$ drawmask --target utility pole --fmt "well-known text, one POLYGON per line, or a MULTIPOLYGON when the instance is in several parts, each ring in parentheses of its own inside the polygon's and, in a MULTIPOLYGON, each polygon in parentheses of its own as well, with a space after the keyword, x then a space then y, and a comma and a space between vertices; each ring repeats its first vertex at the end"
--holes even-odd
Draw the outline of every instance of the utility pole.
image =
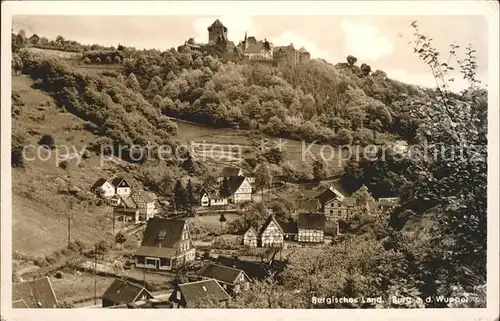
POLYGON ((97 244, 95 244, 94 247, 94 305, 97 305, 97 276, 96 278, 97 272, 97 244))
POLYGON ((115 236, 115 212, 113 208, 111 208, 112 210, 112 217, 113 215, 112 220, 113 220, 112 223, 112 227, 113 239, 115 236))
POLYGON ((68 222, 68 248, 70 248, 71 242, 71 225, 72 217, 71 210, 72 206, 70 203, 69 207, 67 203, 66 206, 66 214, 68 222))

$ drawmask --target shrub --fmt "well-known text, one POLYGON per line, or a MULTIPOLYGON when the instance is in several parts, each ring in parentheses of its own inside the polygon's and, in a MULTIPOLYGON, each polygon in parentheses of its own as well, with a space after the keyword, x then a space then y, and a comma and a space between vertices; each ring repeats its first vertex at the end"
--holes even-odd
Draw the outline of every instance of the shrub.
POLYGON ((119 56, 115 56, 115 59, 114 60, 116 64, 120 64, 121 62, 121 58, 119 56))
POLYGON ((112 58, 109 56, 108 55, 105 59, 105 62, 108 64, 112 64, 113 62, 112 58))
POLYGON ((55 140, 51 135, 46 134, 44 135, 43 135, 39 141, 39 145, 44 146, 49 149, 53 149, 54 148, 55 140))
POLYGON ((101 58, 99 57, 98 56, 95 60, 96 63, 100 64, 101 62, 101 58))
POLYGON ((87 57, 85 57, 83 61, 85 65, 86 64, 90 64, 91 62, 91 60, 87 57))
POLYGON ((67 169, 68 168, 68 164, 69 164, 67 160, 62 161, 59 165, 59 167, 63 169, 67 169))

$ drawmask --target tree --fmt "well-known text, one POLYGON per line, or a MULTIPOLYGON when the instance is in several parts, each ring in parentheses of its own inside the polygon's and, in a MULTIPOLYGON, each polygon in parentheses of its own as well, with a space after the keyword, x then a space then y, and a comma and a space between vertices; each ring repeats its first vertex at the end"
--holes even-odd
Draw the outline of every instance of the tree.
POLYGON ((371 127, 373 132, 373 139, 374 143, 376 143, 376 139, 377 131, 380 131, 382 128, 382 124, 380 120, 378 119, 377 119, 371 123, 371 127))
POLYGON ((46 134, 44 135, 43 135, 39 141, 39 145, 44 146, 48 149, 53 149, 55 144, 55 140, 54 139, 51 135, 46 134))
POLYGON ((313 164, 313 170, 312 168, 314 178, 316 182, 320 182, 322 180, 326 179, 328 176, 328 168, 326 163, 324 159, 319 154, 314 161, 313 164))
POLYGON ((353 140, 353 138, 350 131, 344 128, 343 128, 339 130, 335 136, 335 143, 340 146, 345 145, 351 145, 353 140))
POLYGON ((140 91, 141 88, 139 83, 136 77, 133 73, 130 73, 127 78, 126 83, 127 87, 128 87, 134 90, 139 91, 140 91))
POLYGON ((364 76, 368 76, 369 75, 371 71, 371 67, 369 65, 362 63, 364 64, 361 64, 360 68, 364 76))
POLYGON ((119 244, 120 244, 120 248, 123 249, 123 245, 126 241, 127 240, 124 234, 120 232, 116 234, 115 238, 115 242, 119 244))
POLYGON ((282 167, 285 184, 286 187, 286 185, 287 181, 294 182, 297 176, 295 170, 292 165, 288 162, 285 162, 282 167))
POLYGON ((187 192, 185 188, 180 180, 177 180, 174 189, 174 202, 176 210, 182 210, 186 209, 187 201, 187 192))
POLYGON ((255 174, 255 184, 256 188, 261 190, 262 200, 263 202, 263 192, 265 188, 270 188, 271 186, 273 177, 269 166, 267 163, 262 163, 258 168, 255 174))
POLYGON ((231 191, 228 178, 226 177, 224 177, 220 186, 219 193, 220 196, 223 197, 228 197, 231 195, 231 191))
POLYGON ((283 162, 284 158, 284 152, 278 147, 274 147, 269 149, 265 156, 268 162, 274 164, 279 165, 283 162))
MULTIPOLYGON (((440 261, 440 266, 446 266, 439 276, 432 273, 426 283, 435 285, 427 289, 434 292, 444 287, 436 285, 437 277, 441 284, 467 287, 486 283, 487 181, 487 112, 488 108, 486 91, 479 88, 476 76, 477 67, 474 49, 470 45, 465 50, 465 57, 459 60, 456 55, 458 46, 453 43, 450 47, 447 62, 441 62, 439 54, 429 38, 420 32, 417 22, 411 24, 414 30, 412 46, 415 52, 421 60, 429 66, 436 80, 436 97, 432 103, 424 106, 415 106, 414 115, 420 118, 419 137, 425 143, 426 155, 448 155, 454 151, 454 158, 438 156, 420 164, 424 170, 419 181, 415 184, 411 199, 416 203, 427 205, 415 211, 420 215, 425 212, 440 224, 433 240, 434 247, 427 260, 427 268, 440 261), (447 76, 454 68, 450 65, 455 59, 459 70, 470 86, 457 97, 449 91, 449 85, 454 79, 447 76)), ((448 291, 441 290, 444 295, 451 295, 448 291)))
POLYGON ((224 213, 221 213, 219 220, 219 221, 221 224, 221 232, 223 231, 224 223, 227 221, 224 215, 224 213))
POLYGON ((120 56, 116 55, 118 56, 115 56, 114 61, 116 64, 121 64, 121 60, 120 56))
POLYGON ((363 185, 352 195, 355 200, 357 206, 363 206, 369 203, 370 202, 374 201, 374 199, 368 189, 365 185, 363 185))
POLYGON ((357 60, 357 58, 351 55, 348 55, 346 59, 348 64, 349 64, 350 68, 351 67, 355 64, 356 64, 357 60))
POLYGON ((105 61, 107 64, 112 64, 113 62, 113 58, 112 60, 111 56, 106 56, 105 61))
POLYGON ((26 164, 25 161, 23 154, 23 151, 27 141, 25 134, 21 132, 15 132, 17 133, 13 133, 11 143, 11 158, 12 166, 15 167, 24 168, 26 164))
POLYGON ((187 206, 190 211, 193 209, 191 208, 197 204, 196 199, 194 193, 194 188, 192 183, 190 179, 189 178, 187 185, 187 206))
POLYGON ((99 57, 98 56, 95 60, 96 63, 99 64, 101 63, 101 58, 99 57))

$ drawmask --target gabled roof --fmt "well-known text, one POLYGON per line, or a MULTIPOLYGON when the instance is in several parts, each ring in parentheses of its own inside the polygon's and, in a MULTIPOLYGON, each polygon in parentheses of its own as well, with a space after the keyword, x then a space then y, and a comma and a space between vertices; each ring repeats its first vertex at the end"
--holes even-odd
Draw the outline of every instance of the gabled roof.
POLYGON ((269 274, 268 269, 262 263, 258 262, 242 261, 244 260, 235 259, 221 255, 219 255, 217 259, 217 263, 227 266, 242 270, 244 271, 246 275, 253 279, 262 280, 266 278, 269 274))
POLYGON ((130 186, 129 182, 123 177, 119 176, 121 177, 117 177, 115 178, 110 182, 114 185, 112 186, 118 187, 122 187, 118 185, 121 185, 125 180, 125 183, 129 186, 130 186))
POLYGON ((227 29, 219 19, 217 19, 212 23, 213 24, 209 26, 208 29, 209 30, 214 27, 224 27, 227 31, 227 29))
POLYGON ((307 212, 313 212, 317 210, 318 206, 318 200, 316 199, 299 199, 297 202, 297 209, 298 211, 307 212))
POLYGON ((143 256, 150 256, 164 258, 169 258, 176 253, 176 244, 181 240, 182 232, 186 223, 185 220, 169 219, 154 217, 148 221, 148 222, 140 248, 137 250, 136 255, 143 256))
POLYGON ((334 199, 339 199, 341 202, 345 197, 345 196, 333 187, 330 187, 315 197, 320 201, 321 204, 325 204, 325 203, 334 199))
POLYGON ((178 287, 187 303, 192 302, 201 301, 204 299, 213 299, 218 301, 222 301, 229 300, 230 296, 228 294, 220 285, 215 279, 211 279, 209 280, 204 280, 193 282, 181 284, 178 287))
POLYGON ((228 178, 228 179, 230 190, 231 195, 233 195, 239 188, 245 180, 246 178, 243 176, 232 176, 228 178))
POLYGON ((58 302, 50 281, 49 277, 43 277, 35 280, 15 283, 12 284, 12 302, 18 306, 23 304, 17 301, 23 301, 27 308, 54 308, 57 306, 58 302))
POLYGON ((138 208, 138 206, 136 202, 134 201, 132 197, 129 196, 125 198, 122 198, 122 203, 125 207, 130 208, 138 208))
POLYGON ((244 54, 250 54, 255 53, 257 54, 263 52, 261 51, 266 51, 265 45, 263 43, 259 42, 258 42, 254 44, 251 44, 248 48, 243 51, 244 54))
POLYGON ((152 297, 151 293, 150 293, 144 288, 128 282, 119 279, 115 279, 114 281, 106 291, 103 295, 103 298, 115 303, 124 304, 134 302, 143 291, 144 291, 152 297))
POLYGON ((144 202, 149 203, 154 202, 154 200, 149 193, 148 193, 144 191, 137 191, 133 193, 131 194, 133 195, 138 195, 144 202))
POLYGON ((280 225, 275 218, 274 215, 269 215, 265 222, 262 226, 260 232, 259 230, 259 235, 263 235, 262 234, 267 228, 270 224, 272 222, 274 222, 278 228, 281 232, 282 234, 283 232, 283 231, 280 225))
POLYGON ((248 233, 252 233, 253 235, 257 236, 257 233, 255 229, 251 226, 246 230, 246 233, 245 231, 244 235, 248 233))
POLYGON ((98 188, 102 186, 107 182, 109 182, 104 178, 99 178, 92 186, 91 188, 94 189, 98 188))
POLYGON ((234 167, 224 167, 221 172, 220 176, 223 177, 239 176, 238 175, 240 171, 240 168, 234 167))
POLYGON ((209 263, 202 268, 198 274, 203 277, 217 280, 217 281, 228 284, 233 285, 237 282, 239 277, 243 273, 248 279, 248 277, 243 270, 216 264, 212 263, 209 263))
POLYGON ((298 229, 308 229, 323 230, 325 229, 325 225, 326 219, 324 214, 308 213, 301 213, 299 214, 298 225, 298 229))
POLYGON ((298 233, 298 226, 297 222, 288 222, 281 225, 281 227, 282 229, 285 234, 294 234, 298 233))

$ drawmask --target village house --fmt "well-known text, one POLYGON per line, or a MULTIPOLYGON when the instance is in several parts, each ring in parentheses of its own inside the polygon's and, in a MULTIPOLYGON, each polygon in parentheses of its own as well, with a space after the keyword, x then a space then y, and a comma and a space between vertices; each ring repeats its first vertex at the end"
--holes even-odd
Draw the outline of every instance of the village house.
POLYGON ((99 178, 92 186, 91 188, 91 192, 103 198, 110 198, 114 196, 116 191, 115 186, 107 180, 103 178, 99 178))
POLYGON ((118 208, 114 208, 114 214, 117 220, 126 223, 130 223, 135 224, 140 222, 139 208, 134 208, 116 207, 118 208))
POLYGON ((265 39, 264 41, 256 41, 255 37, 248 37, 245 32, 245 38, 242 43, 241 46, 244 58, 252 60, 269 60, 273 59, 273 45, 265 39))
POLYGON ((229 179, 231 177, 235 176, 239 176, 244 177, 242 169, 237 167, 233 167, 227 166, 228 167, 224 167, 220 173, 218 179, 217 179, 220 184, 224 179, 225 178, 229 179))
POLYGON ((284 239, 284 240, 295 241, 297 240, 298 231, 298 227, 297 222, 291 221, 280 225, 283 231, 284 239))
POLYGON ((318 199, 311 199, 301 198, 296 201, 296 206, 294 210, 294 214, 297 215, 300 213, 313 213, 317 212, 320 206, 318 199))
POLYGON ((351 214, 353 210, 355 203, 353 199, 346 197, 336 189, 332 187, 330 187, 316 197, 318 199, 320 206, 319 211, 323 213, 327 220, 340 220, 338 219, 346 220, 351 214))
POLYGON ((115 188, 115 194, 117 194, 123 197, 127 197, 130 195, 131 191, 131 186, 127 180, 123 177, 117 177, 112 180, 112 184, 115 188))
POLYGON ((259 235, 260 247, 264 247, 264 248, 268 247, 270 248, 283 247, 284 243, 284 234, 282 229, 280 225, 275 218, 274 215, 270 215, 263 225, 260 231, 259 235))
POLYGON ((399 197, 391 197, 387 198, 379 198, 378 201, 378 206, 380 210, 384 211, 384 212, 393 210, 394 208, 398 206, 400 201, 399 197))
POLYGON ((143 191, 136 191, 131 194, 129 198, 132 198, 135 203, 139 211, 140 220, 148 220, 153 217, 154 217, 155 213, 155 197, 150 193, 143 191))
POLYGON ((224 289, 224 290, 230 294, 236 294, 242 291, 245 291, 249 289, 249 285, 250 279, 243 270, 216 264, 210 263, 205 265, 198 274, 200 277, 208 279, 215 279, 224 289))
POLYGON ((228 199, 220 196, 218 194, 216 197, 215 193, 210 194, 203 186, 198 192, 198 194, 200 197, 200 206, 204 207, 217 206, 224 206, 228 204, 228 199))
POLYGON ((175 220, 155 217, 149 220, 146 228, 140 248, 135 252, 136 267, 160 270, 170 270, 175 269, 195 259, 196 251, 192 243, 190 234, 186 220, 175 220))
POLYGON ((108 288, 105 292, 102 297, 102 308, 106 307, 115 306, 122 304, 128 304, 149 299, 153 299, 153 295, 148 291, 144 288, 128 282, 119 279, 115 279, 113 283, 108 288))
POLYGON ((206 280, 203 280, 176 285, 170 297, 169 301, 173 303, 175 307, 182 308, 196 307, 205 303, 213 303, 217 304, 221 307, 225 306, 227 301, 230 300, 230 296, 215 279, 210 279, 206 280))
POLYGON ((42 277, 34 280, 14 283, 12 285, 12 308, 57 308, 58 302, 51 283, 49 277, 42 277))
POLYGON ((29 42, 32 44, 38 44, 40 40, 40 38, 37 34, 33 34, 29 39, 29 42))
POLYGON ((252 197, 252 187, 249 181, 245 177, 241 176, 232 176, 228 179, 230 194, 228 198, 230 202, 235 203, 239 203, 247 201, 251 201, 252 197))
POLYGON ((126 304, 126 307, 130 309, 164 309, 173 308, 173 306, 170 302, 160 299, 159 299, 153 298, 155 299, 150 299, 142 300, 126 304))
POLYGON ((324 243, 325 220, 326 222, 325 215, 314 213, 300 213, 298 221, 298 242, 311 243, 324 243))
POLYGON ((243 245, 252 248, 256 248, 258 245, 258 237, 257 233, 253 227, 249 227, 249 229, 244 233, 243 238, 243 245))

